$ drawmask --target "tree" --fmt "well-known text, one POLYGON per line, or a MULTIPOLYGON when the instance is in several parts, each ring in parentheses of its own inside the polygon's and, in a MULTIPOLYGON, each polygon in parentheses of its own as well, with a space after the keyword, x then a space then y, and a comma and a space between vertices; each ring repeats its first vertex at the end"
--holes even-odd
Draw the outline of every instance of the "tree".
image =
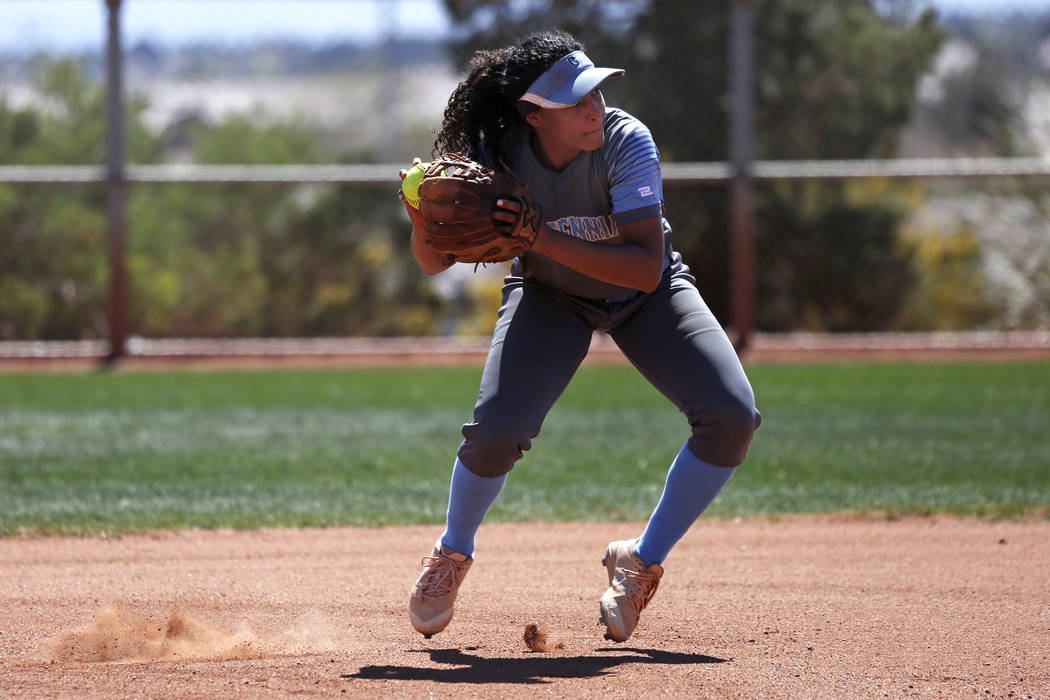
MULTIPOLYGON (((301 336, 426 334, 433 331, 444 309, 441 300, 427 290, 422 272, 413 264, 396 203, 378 207, 373 191, 348 186, 233 184, 155 186, 137 191, 132 216, 135 326, 146 335, 267 336, 301 336)), ((314 164, 328 159, 321 133, 300 124, 272 119, 264 115, 233 114, 212 125, 199 120, 185 125, 184 138, 195 163, 314 164)))
MULTIPOLYGON (((129 331, 150 337, 197 336, 429 334, 437 331, 451 304, 434 293, 408 251, 407 220, 392 198, 378 206, 374 192, 350 187, 320 186, 171 184, 133 186, 128 201, 129 331)), ((7 186, 0 189, 0 339, 80 339, 105 337, 108 281, 105 191, 100 187, 7 186)), ((47 105, 13 109, 0 99, 0 162, 23 164, 101 164, 104 160, 104 93, 75 61, 41 62, 35 85, 47 105)), ((156 163, 175 145, 194 162, 278 164, 331 161, 320 133, 309 127, 256 114, 230 115, 215 123, 189 117, 165 132, 153 133, 142 122, 145 101, 132 97, 128 108, 129 162, 156 163)))
MULTIPOLYGON (((45 338, 93 338, 105 335, 106 326, 104 313, 107 289, 105 203, 104 192, 99 187, 52 187, 0 185, 0 317, 0 339, 45 338)), ((71 59, 39 63, 34 81, 48 108, 27 107, 15 110, 0 100, 0 162, 24 164, 98 164, 104 161, 104 95, 102 89, 86 80, 83 65, 71 59)), ((142 163, 157 154, 160 142, 140 126, 141 103, 129 104, 129 152, 142 163)))

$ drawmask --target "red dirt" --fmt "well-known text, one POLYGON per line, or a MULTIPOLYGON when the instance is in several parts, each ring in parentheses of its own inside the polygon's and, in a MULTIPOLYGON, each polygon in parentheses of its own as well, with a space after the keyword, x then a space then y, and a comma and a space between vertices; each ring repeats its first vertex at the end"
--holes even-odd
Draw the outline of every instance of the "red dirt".
POLYGON ((99 538, 0 539, 0 695, 40 697, 427 696, 450 697, 673 695, 720 697, 1050 697, 1050 521, 994 522, 942 517, 889 520, 835 516, 732 520, 703 519, 669 556, 662 584, 633 638, 623 646, 602 640, 597 601, 606 584, 600 560, 606 541, 639 533, 640 523, 485 525, 479 535, 477 555, 449 629, 426 642, 407 621, 407 594, 440 527, 182 532, 99 538), (540 651, 529 648, 523 634, 531 623, 545 636, 540 651))

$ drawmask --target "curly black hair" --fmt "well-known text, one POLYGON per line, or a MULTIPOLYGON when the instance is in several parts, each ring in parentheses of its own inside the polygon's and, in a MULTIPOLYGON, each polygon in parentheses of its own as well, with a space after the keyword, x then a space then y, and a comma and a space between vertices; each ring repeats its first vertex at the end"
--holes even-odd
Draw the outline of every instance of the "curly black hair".
POLYGON ((486 139, 486 145, 496 162, 503 160, 502 138, 508 127, 525 122, 516 106, 518 100, 535 80, 560 59, 576 50, 584 50, 583 45, 571 35, 558 29, 530 35, 515 46, 493 50, 484 50, 475 52, 467 78, 456 87, 447 104, 441 130, 437 135, 433 148, 435 155, 446 152, 478 153, 482 138, 486 139))

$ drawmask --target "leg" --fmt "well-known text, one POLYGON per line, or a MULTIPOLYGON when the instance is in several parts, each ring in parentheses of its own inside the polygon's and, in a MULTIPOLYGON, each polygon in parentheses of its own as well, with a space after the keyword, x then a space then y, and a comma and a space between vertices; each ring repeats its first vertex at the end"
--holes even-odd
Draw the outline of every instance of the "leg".
POLYGON ((735 471, 735 467, 716 467, 699 460, 685 445, 672 464, 668 472, 663 493, 635 547, 637 553, 647 564, 662 564, 668 553, 719 494, 735 471))
POLYGON ((473 421, 463 426, 464 441, 457 454, 465 467, 478 476, 493 478, 506 474, 531 446, 531 441, 539 432, 544 418, 570 381, 588 351, 593 330, 582 318, 540 287, 516 281, 504 288, 504 300, 483 374, 473 421))
POLYGON ((646 378, 685 414, 692 433, 687 444, 691 452, 700 460, 718 467, 734 467, 743 462, 754 431, 762 419, 755 407, 754 394, 730 341, 700 296, 690 277, 679 274, 672 277, 653 293, 647 303, 611 333, 612 337, 628 358, 646 378))
POLYGON ((561 395, 588 350, 592 331, 586 323, 540 288, 512 282, 504 289, 504 300, 483 374, 473 422, 462 426, 464 438, 454 470, 443 544, 468 556, 473 553, 475 534, 503 486, 507 474, 539 432, 543 420, 556 399, 561 395))
POLYGON ((647 564, 661 564, 670 550, 720 492, 744 457, 761 417, 755 408, 753 392, 731 344, 689 278, 676 276, 654 293, 653 298, 617 330, 616 340, 643 374, 682 410, 691 426, 692 435, 670 468, 662 496, 635 550, 647 564))
POLYGON ((410 598, 410 618, 414 628, 428 637, 443 630, 450 621, 459 586, 473 562, 474 536, 498 495, 513 464, 529 448, 551 406, 569 382, 589 348, 592 330, 580 317, 539 288, 515 280, 504 287, 504 298, 483 375, 473 422, 463 426, 464 440, 454 467, 445 530, 430 556, 423 558, 423 569, 410 598))
POLYGON ((450 549, 468 556, 472 556, 475 545, 474 537, 482 522, 504 486, 507 474, 496 477, 480 477, 468 470, 457 457, 453 471, 446 520, 446 528, 439 540, 441 544, 450 549))
POLYGON ((649 604, 659 585, 664 557, 726 484, 735 466, 742 462, 760 417, 754 405, 754 395, 730 342, 698 293, 689 276, 679 275, 666 280, 633 315, 612 332, 612 337, 635 366, 685 414, 693 432, 669 471, 664 493, 640 539, 611 542, 603 559, 610 585, 600 600, 601 622, 606 625, 606 638, 622 642, 632 636, 641 612, 649 604))

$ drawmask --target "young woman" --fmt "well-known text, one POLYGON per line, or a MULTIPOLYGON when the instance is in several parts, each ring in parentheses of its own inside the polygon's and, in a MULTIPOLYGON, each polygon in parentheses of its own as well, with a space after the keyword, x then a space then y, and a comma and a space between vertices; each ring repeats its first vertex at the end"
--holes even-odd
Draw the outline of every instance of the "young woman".
MULTIPOLYGON (((635 367, 686 416, 691 433, 669 470, 661 498, 639 538, 611 541, 604 555, 610 585, 598 601, 607 639, 628 640, 657 588, 667 554, 722 489, 743 459, 760 418, 749 382, 729 340, 699 294, 686 265, 671 245, 671 228, 663 217, 660 160, 649 130, 630 114, 606 106, 599 85, 624 70, 595 67, 573 36, 553 31, 534 35, 509 48, 476 53, 468 76, 451 95, 434 152, 462 151, 496 170, 507 166, 529 185, 529 194, 541 208, 543 224, 532 248, 514 261, 503 288, 503 298, 472 421, 462 426, 463 441, 453 468, 446 527, 424 564, 409 601, 413 627, 428 638, 448 625, 459 586, 473 562, 474 536, 516 461, 529 449, 546 415, 584 359, 595 331, 607 332, 635 367)), ((434 275, 450 266, 446 258, 426 246, 419 211, 405 204, 413 223, 412 253, 424 271, 434 275)), ((511 223, 520 207, 517 201, 498 201, 493 221, 511 223)))

